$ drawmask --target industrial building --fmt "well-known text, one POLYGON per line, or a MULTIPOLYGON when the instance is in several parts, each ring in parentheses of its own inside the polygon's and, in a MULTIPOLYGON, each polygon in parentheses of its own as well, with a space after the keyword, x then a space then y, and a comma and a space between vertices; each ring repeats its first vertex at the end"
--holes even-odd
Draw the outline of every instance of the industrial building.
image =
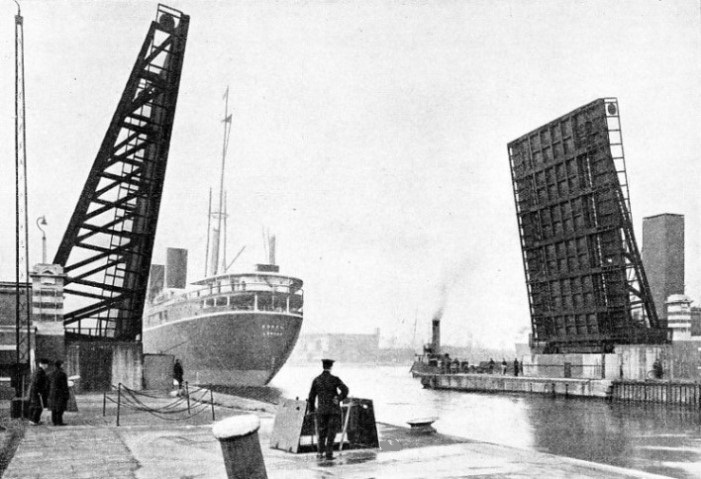
POLYGON ((643 218, 643 240, 642 257, 656 310, 659 318, 664 321, 667 317, 665 303, 671 295, 684 295, 684 276, 685 272, 684 249, 684 215, 666 213, 643 218))
POLYGON ((293 352, 291 360, 299 362, 315 361, 330 357, 341 362, 374 362, 378 360, 380 352, 379 344, 380 332, 377 328, 373 334, 334 334, 322 333, 301 335, 293 352))

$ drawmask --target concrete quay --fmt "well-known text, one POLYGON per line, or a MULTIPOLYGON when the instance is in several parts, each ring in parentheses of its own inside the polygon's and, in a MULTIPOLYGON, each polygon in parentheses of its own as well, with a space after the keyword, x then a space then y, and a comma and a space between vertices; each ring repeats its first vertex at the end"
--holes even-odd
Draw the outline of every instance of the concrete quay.
MULTIPOLYGON (((116 426, 116 406, 109 402, 106 417, 102 416, 103 395, 87 394, 77 397, 80 413, 66 413, 67 427, 40 426, 28 427, 11 462, 3 475, 5 479, 125 478, 136 479, 176 478, 181 479, 207 478, 227 479, 221 449, 211 430, 211 409, 201 406, 200 414, 187 418, 186 414, 166 420, 141 411, 123 410, 120 415, 120 427, 116 426)), ((334 461, 319 460, 314 453, 292 454, 268 448, 273 425, 274 409, 268 404, 219 394, 214 397, 216 420, 236 414, 251 413, 258 415, 261 421, 259 436, 269 478, 324 479, 340 478, 355 479, 386 478, 420 479, 425 478, 522 478, 567 477, 572 479, 597 478, 658 478, 662 476, 526 450, 441 435, 413 435, 405 428, 378 422, 379 449, 346 451, 334 461)), ((148 399, 149 406, 165 406, 173 400, 164 395, 148 399)))

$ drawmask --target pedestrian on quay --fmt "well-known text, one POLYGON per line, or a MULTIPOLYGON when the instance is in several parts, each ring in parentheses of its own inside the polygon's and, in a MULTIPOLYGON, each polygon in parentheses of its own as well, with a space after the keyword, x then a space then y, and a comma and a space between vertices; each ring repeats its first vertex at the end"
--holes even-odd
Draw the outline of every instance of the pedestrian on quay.
POLYGON ((308 399, 309 413, 316 413, 316 417, 318 429, 318 450, 320 455, 324 453, 327 460, 333 459, 333 450, 334 440, 341 423, 341 410, 340 403, 348 396, 349 390, 340 378, 331 374, 331 369, 335 360, 327 359, 322 359, 323 372, 313 380, 308 399))
POLYGON ((488 364, 488 369, 490 374, 493 374, 494 370, 495 364, 494 360, 491 357, 488 364))
POLYGON ((663 375, 663 368, 662 363, 658 357, 654 362, 653 365, 653 374, 655 379, 662 379, 663 375))
POLYGON ((184 370, 181 363, 179 359, 176 359, 173 368, 173 376, 174 380, 177 384, 178 390, 182 389, 182 386, 184 374, 184 370))
POLYGON ((505 359, 503 357, 503 360, 501 364, 501 373, 502 375, 506 375, 507 367, 507 363, 505 359))
POLYGON ((518 377, 520 370, 519 372, 520 365, 517 358, 515 358, 513 363, 514 369, 514 376, 517 377, 518 377))
POLYGON ((55 371, 50 375, 49 398, 49 402, 51 409, 52 424, 55 426, 64 426, 63 415, 66 410, 70 394, 69 389, 67 375, 62 368, 62 361, 58 360, 55 363, 55 371))
POLYGON ((43 358, 38 361, 38 367, 32 376, 29 391, 29 413, 30 425, 37 425, 41 424, 41 414, 47 402, 48 396, 48 389, 49 385, 46 370, 49 366, 49 360, 43 358))

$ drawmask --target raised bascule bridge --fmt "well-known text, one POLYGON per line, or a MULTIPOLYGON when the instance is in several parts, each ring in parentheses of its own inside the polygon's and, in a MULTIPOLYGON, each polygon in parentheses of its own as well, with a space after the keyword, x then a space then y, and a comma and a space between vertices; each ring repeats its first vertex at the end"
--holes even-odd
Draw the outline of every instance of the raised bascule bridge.
POLYGON ((664 345, 670 341, 667 325, 658 318, 633 230, 618 103, 617 98, 601 98, 581 107, 508 143, 508 150, 531 320, 532 374, 554 375, 557 367, 565 368, 565 375, 601 378, 624 375, 635 376, 652 369, 652 362, 664 354, 664 345))
MULTIPOLYGON (((428 367, 411 369, 425 387, 466 391, 510 392, 606 398, 625 401, 642 401, 701 407, 701 384, 687 379, 676 371, 690 364, 688 358, 677 351, 665 320, 658 317, 634 233, 629 196, 618 102, 616 98, 600 98, 507 143, 531 323, 530 353, 519 357, 519 375, 512 369, 506 374, 479 374, 476 370, 454 372, 428 367)), ((439 345, 434 333, 433 345, 439 345)))
MULTIPOLYGON (((102 389, 117 381, 115 375, 120 362, 127 379, 140 383, 139 373, 142 316, 177 101, 190 17, 177 10, 159 4, 155 19, 150 26, 68 225, 53 262, 63 267, 65 286, 65 355, 68 359, 69 373, 80 374, 84 389, 102 389)), ((54 344, 57 356, 61 357, 59 344, 54 344)), ((43 346, 38 338, 37 348, 43 346)), ((43 345, 51 343, 45 338, 43 345)))

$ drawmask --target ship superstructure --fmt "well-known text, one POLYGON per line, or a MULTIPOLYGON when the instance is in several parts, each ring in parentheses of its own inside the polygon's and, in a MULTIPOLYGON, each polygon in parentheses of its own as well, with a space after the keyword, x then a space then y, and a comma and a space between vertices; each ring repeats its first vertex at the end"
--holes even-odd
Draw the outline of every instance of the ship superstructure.
MULTIPOLYGON (((209 218, 205 278, 192 283, 192 289, 152 288, 153 296, 144 318, 143 343, 145 352, 173 354, 183 362, 186 380, 202 384, 233 385, 266 385, 285 363, 296 343, 303 320, 303 283, 300 278, 279 274, 279 266, 275 264, 275 236, 269 238, 268 263, 256 265, 252 272, 226 273, 231 266, 226 260, 226 206, 224 186, 225 163, 232 117, 228 112, 228 88, 223 122, 224 128, 218 208, 213 211, 210 192, 209 218)), ((155 281, 152 271, 151 285, 155 281)))
POLYGON ((156 297, 144 320, 144 351, 173 354, 182 360, 186 369, 186 379, 202 384, 253 385, 266 385, 285 363, 296 343, 303 319, 303 283, 300 279, 279 274, 279 266, 270 264, 259 264, 252 273, 223 274, 209 277, 193 283, 194 289, 186 291, 165 290, 156 297))

